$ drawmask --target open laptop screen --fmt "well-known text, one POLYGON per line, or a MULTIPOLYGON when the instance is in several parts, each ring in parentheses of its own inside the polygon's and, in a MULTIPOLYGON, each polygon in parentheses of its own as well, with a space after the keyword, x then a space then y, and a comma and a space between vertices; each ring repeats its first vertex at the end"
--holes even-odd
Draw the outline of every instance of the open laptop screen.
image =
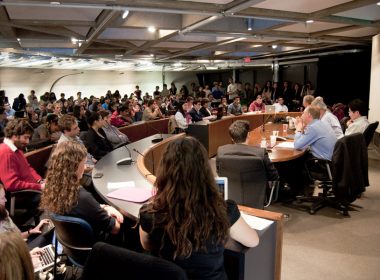
POLYGON ((228 178, 226 177, 215 177, 215 181, 218 189, 220 193, 221 193, 224 198, 224 200, 227 200, 228 198, 228 178))

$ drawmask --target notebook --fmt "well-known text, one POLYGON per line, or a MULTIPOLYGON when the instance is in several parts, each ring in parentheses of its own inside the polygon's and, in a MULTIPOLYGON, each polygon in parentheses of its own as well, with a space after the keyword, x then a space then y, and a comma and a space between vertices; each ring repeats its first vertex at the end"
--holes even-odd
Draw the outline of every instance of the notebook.
POLYGON ((123 200, 137 203, 141 203, 146 201, 151 198, 154 194, 152 190, 145 188, 131 187, 133 188, 121 188, 111 192, 107 194, 107 197, 123 200))
POLYGON ((40 261, 40 265, 35 267, 34 270, 34 272, 38 272, 51 267, 54 265, 54 248, 51 244, 41 248, 42 250, 39 257, 40 261))
POLYGON ((275 113, 275 106, 273 105, 265 105, 265 113, 275 113))
POLYGON ((219 191, 223 196, 226 201, 228 198, 228 178, 226 177, 215 177, 215 181, 219 191))

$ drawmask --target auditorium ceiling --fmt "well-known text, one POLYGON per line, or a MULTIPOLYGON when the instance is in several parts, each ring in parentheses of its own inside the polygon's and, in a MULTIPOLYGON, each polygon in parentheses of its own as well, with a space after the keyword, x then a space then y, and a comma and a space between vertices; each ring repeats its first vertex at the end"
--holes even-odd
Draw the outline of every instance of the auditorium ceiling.
POLYGON ((0 0, 0 67, 21 67, 106 70, 177 70, 220 69, 258 65, 289 58, 309 57, 316 53, 355 52, 370 47, 372 36, 380 33, 380 0, 319 0, 315 1, 307 0, 177 0, 120 0, 98 1, 92 0, 40 1, 0 0))

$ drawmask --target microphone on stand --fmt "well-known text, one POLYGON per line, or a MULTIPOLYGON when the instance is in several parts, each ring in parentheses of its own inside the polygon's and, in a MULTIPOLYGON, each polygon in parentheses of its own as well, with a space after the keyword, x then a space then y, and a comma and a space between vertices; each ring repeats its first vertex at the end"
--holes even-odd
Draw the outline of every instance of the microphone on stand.
POLYGON ((134 148, 133 147, 133 151, 137 153, 143 157, 144 159, 145 157, 145 155, 144 155, 136 149, 134 148))
POLYGON ((148 121, 147 124, 147 126, 152 129, 159 133, 160 135, 160 137, 158 138, 151 139, 153 140, 150 142, 154 143, 158 143, 162 141, 163 139, 162 135, 162 131, 161 131, 158 129, 150 125, 148 121))
MULTIPOLYGON (((129 157, 124 158, 117 161, 116 164, 117 165, 131 165, 133 161, 131 156, 131 152, 127 146, 128 142, 123 145, 128 152, 129 157)), ((113 133, 117 136, 122 143, 125 141, 115 132, 111 124, 111 129, 113 133)))

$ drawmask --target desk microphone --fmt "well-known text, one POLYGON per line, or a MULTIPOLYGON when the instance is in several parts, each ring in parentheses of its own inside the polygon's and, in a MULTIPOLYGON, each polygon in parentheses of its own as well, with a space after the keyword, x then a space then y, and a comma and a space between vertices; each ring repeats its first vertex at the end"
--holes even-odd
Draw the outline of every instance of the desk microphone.
MULTIPOLYGON (((131 165, 132 161, 131 152, 127 146, 128 142, 129 141, 123 145, 128 152, 129 157, 124 158, 117 161, 116 164, 117 165, 131 165)), ((122 144, 124 141, 115 131, 111 124, 111 129, 112 131, 118 138, 121 142, 122 144)))
POLYGON ((145 155, 144 155, 136 149, 134 147, 132 150, 140 155, 144 158, 145 158, 145 155))
POLYGON ((162 131, 161 131, 158 129, 150 125, 149 122, 146 122, 148 127, 154 130, 160 134, 160 137, 159 138, 155 138, 150 141, 153 143, 158 143, 162 141, 163 139, 162 135, 162 131))

